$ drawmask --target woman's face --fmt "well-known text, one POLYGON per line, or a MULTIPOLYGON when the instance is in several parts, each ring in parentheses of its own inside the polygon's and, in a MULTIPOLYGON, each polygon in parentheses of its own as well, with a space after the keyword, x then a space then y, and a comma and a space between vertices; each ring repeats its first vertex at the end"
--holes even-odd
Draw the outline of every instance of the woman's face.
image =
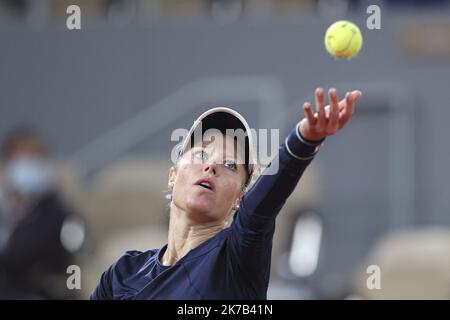
POLYGON ((184 154, 178 163, 176 170, 172 170, 169 177, 169 187, 172 191, 172 204, 188 214, 188 218, 198 223, 226 221, 232 212, 234 206, 238 204, 243 192, 243 187, 246 176, 243 158, 243 152, 237 148, 237 143, 230 137, 225 135, 213 136, 207 134, 202 142, 196 144, 184 154))

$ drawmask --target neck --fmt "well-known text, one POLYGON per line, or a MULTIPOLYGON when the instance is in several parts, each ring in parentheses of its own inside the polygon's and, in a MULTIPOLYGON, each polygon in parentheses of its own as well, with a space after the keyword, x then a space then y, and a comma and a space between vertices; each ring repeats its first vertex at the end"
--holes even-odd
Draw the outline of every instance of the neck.
POLYGON ((170 210, 170 217, 167 248, 161 260, 163 265, 172 265, 185 256, 188 252, 215 235, 224 229, 224 222, 214 222, 200 223, 190 220, 187 212, 177 207, 172 202, 170 210))

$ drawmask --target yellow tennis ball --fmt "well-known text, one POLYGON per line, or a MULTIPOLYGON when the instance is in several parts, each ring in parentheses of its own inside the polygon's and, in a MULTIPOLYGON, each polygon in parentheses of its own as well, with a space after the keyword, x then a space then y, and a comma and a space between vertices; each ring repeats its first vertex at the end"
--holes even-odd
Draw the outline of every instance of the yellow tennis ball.
POLYGON ((351 22, 346 20, 342 20, 334 23, 330 25, 325 34, 325 39, 324 39, 326 50, 333 56, 340 58, 346 58, 348 59, 355 56, 360 50, 362 46, 363 42, 362 35, 358 26, 351 22))

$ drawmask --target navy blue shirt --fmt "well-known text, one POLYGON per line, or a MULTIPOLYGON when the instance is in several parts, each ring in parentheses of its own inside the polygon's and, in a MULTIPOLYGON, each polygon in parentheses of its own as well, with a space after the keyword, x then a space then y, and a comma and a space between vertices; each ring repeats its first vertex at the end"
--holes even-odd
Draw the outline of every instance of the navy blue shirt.
MULTIPOLYGON (((276 217, 288 197, 295 188, 302 174, 316 153, 316 144, 305 140, 298 134, 298 125, 288 136, 279 149, 279 169, 272 175, 261 175, 252 187, 243 197, 230 227, 223 230, 199 245, 171 266, 163 266, 160 261, 168 245, 144 252, 136 251, 128 251, 102 274, 100 282, 91 295, 90 299, 178 299, 182 300, 199 299, 266 299, 269 280, 272 245, 276 217)), ((275 166, 273 161, 270 166, 275 166)))

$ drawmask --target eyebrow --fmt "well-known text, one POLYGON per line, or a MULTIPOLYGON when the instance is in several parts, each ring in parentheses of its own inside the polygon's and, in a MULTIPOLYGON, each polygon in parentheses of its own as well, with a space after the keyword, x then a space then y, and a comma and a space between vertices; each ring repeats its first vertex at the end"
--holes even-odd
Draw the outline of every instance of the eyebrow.
MULTIPOLYGON (((245 159, 240 159, 243 161, 241 161, 238 159, 243 157, 239 157, 239 151, 238 153, 239 147, 235 145, 234 144, 233 150, 234 148, 233 153, 225 153, 223 154, 223 158, 226 159, 231 158, 239 164, 245 164, 245 159), (236 149, 237 147, 237 151, 236 149)), ((202 147, 198 146, 196 147, 205 148, 209 145, 215 141, 204 139, 202 142, 202 147)), ((195 146, 193 147, 194 149, 195 147, 195 146)))

